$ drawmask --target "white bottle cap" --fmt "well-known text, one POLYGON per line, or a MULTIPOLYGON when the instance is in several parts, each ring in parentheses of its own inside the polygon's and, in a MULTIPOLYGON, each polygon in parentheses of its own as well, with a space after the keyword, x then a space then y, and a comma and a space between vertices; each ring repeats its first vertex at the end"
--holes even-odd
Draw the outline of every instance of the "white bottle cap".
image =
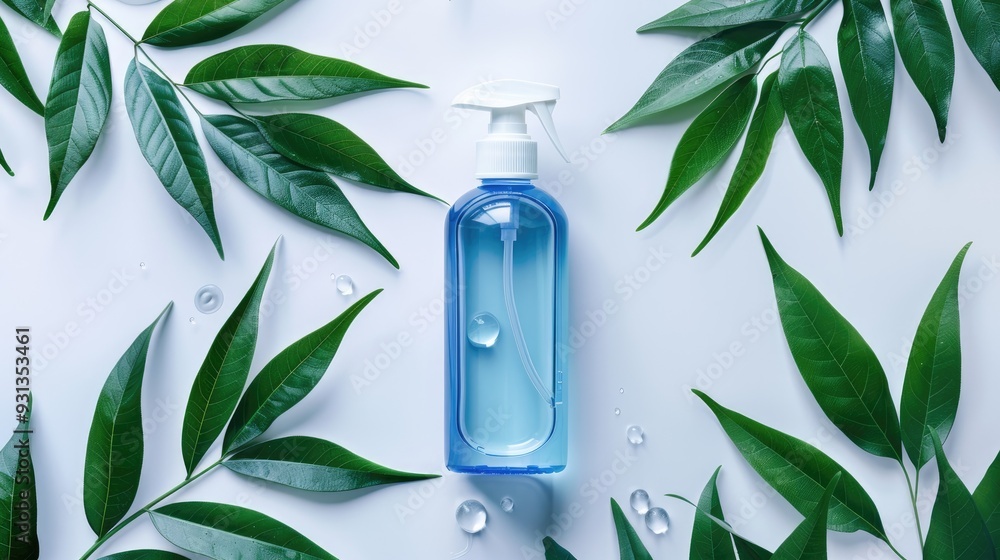
POLYGON ((496 178, 537 179, 537 144, 527 133, 525 112, 530 111, 537 116, 550 139, 564 160, 569 161, 556 132, 552 116, 553 109, 560 96, 559 89, 555 86, 515 80, 500 80, 482 83, 466 90, 457 96, 452 105, 459 108, 491 111, 491 119, 488 136, 477 142, 477 154, 476 179, 496 178))

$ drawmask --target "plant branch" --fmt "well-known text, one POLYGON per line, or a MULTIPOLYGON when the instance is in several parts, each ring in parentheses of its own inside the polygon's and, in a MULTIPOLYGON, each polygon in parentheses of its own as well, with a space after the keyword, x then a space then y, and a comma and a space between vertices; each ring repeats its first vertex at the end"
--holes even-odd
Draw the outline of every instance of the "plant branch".
POLYGON ((907 486, 910 493, 910 498, 913 511, 915 525, 916 525, 918 537, 921 548, 923 547, 924 540, 918 508, 917 502, 917 498, 919 490, 919 468, 917 468, 915 475, 915 484, 911 484, 911 480, 908 472, 901 458, 899 463, 906 479, 907 486))
POLYGON ((135 45, 139 45, 140 42, 136 39, 126 30, 120 25, 106 12, 90 0, 87 1, 88 9, 91 8, 98 12, 109 22, 115 27, 135 45))
POLYGON ((806 26, 810 23, 819 15, 827 9, 833 2, 833 0, 824 0, 816 9, 802 20, 800 26, 800 30, 804 30, 806 26))
POLYGON ((80 560, 85 560, 92 556, 99 548, 121 530, 146 513, 161 502, 215 469, 222 464, 223 460, 221 457, 220 459, 196 474, 186 479, 163 494, 153 500, 117 524, 103 536, 98 539, 80 558, 80 560))

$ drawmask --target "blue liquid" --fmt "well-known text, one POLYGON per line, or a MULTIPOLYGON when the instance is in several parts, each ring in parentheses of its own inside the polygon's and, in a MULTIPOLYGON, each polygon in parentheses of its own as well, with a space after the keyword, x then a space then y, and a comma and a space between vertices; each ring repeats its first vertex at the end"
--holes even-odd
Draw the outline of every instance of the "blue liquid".
POLYGON ((464 196, 450 212, 448 223, 447 296, 448 410, 448 468, 454 471, 482 473, 539 473, 563 470, 566 459, 565 351, 566 329, 566 220, 561 208, 548 194, 524 180, 491 180, 464 196), (487 347, 477 343, 474 318, 488 312, 500 322, 496 342, 487 347), (516 311, 524 347, 519 350, 510 311, 516 311), (505 250, 511 260, 509 283, 505 286, 505 250), (513 309, 508 304, 507 297, 512 297, 513 309))

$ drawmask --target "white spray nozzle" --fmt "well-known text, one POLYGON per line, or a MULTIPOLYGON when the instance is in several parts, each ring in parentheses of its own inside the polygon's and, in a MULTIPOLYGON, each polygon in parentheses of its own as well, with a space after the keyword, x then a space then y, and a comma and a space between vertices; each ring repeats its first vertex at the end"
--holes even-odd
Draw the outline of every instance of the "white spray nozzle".
POLYGON ((479 84, 464 91, 455 98, 452 105, 459 108, 490 111, 491 119, 488 136, 477 144, 477 178, 525 178, 532 179, 537 177, 537 145, 527 133, 525 112, 530 111, 537 116, 548 136, 563 159, 569 161, 567 154, 558 137, 552 116, 552 112, 560 96, 559 89, 554 86, 516 80, 499 80, 479 84))

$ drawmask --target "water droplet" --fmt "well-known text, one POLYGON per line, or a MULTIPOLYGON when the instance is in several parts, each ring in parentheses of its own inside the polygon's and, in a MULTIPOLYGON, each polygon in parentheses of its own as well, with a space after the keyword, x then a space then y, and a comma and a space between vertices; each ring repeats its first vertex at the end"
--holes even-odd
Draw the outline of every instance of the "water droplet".
POLYGON ((507 513, 511 513, 514 509, 515 503, 513 499, 509 497, 505 497, 500 501, 500 506, 503 511, 507 513))
POLYGON ((140 262, 139 264, 139 268, 142 270, 146 270, 147 266, 145 262, 140 262))
POLYGON ((195 298, 195 306, 202 314, 210 314, 214 313, 220 309, 224 300, 222 290, 217 286, 212 284, 208 284, 199 289, 196 293, 195 298))
POLYGON ((630 505, 639 515, 644 515, 649 511, 650 505, 650 501, 648 493, 642 489, 638 489, 633 492, 630 497, 630 505))
POLYGON ((620 388, 619 391, 620 394, 624 394, 625 391, 624 388, 620 388))
POLYGON ((655 507, 648 510, 645 515, 645 522, 648 529, 658 535, 666 533, 669 529, 669 517, 666 511, 663 508, 655 507))
POLYGON ((471 320, 467 328, 467 338, 472 345, 478 348, 491 348, 496 342, 500 332, 500 324, 497 318, 489 312, 483 312, 475 315, 471 320))
POLYGON ((195 325, 196 323, 196 321, 194 317, 193 316, 189 318, 189 322, 191 325, 195 325))
POLYGON ((626 432, 628 441, 634 445, 638 445, 643 443, 644 439, 644 433, 642 427, 635 425, 633 425, 628 427, 626 432))
POLYGON ((468 500, 460 504, 456 512, 456 519, 460 528, 464 531, 470 534, 475 534, 480 532, 485 528, 487 520, 487 513, 486 509, 482 503, 476 500, 468 500))
POLYGON ((353 294, 354 288, 353 279, 347 275, 339 275, 334 279, 336 288, 341 295, 347 296, 353 294))
POLYGON ((619 416, 621 413, 621 409, 619 408, 615 408, 614 410, 614 414, 617 416, 619 416))

